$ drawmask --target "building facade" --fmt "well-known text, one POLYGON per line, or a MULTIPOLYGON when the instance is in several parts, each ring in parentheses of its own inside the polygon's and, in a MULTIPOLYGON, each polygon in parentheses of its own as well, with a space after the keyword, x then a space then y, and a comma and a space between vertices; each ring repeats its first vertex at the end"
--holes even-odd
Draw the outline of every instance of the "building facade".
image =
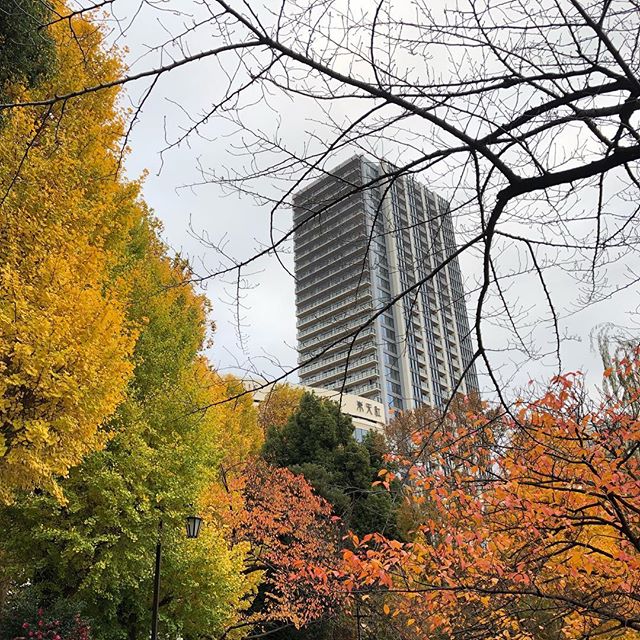
POLYGON ((294 243, 298 345, 301 384, 308 386, 339 390, 385 404, 385 414, 426 404, 442 408, 457 384, 459 393, 478 391, 475 367, 470 364, 473 353, 461 274, 457 256, 430 279, 431 272, 454 252, 456 247, 449 203, 406 175, 392 181, 382 177, 394 169, 389 165, 375 163, 357 155, 294 195, 294 243), (400 300, 383 311, 397 296, 400 300))
MULTIPOLYGON (((315 388, 292 384, 291 387, 311 392, 320 397, 327 398, 335 402, 339 405, 341 412, 351 417, 354 428, 354 438, 361 442, 369 431, 383 433, 385 424, 385 415, 383 403, 366 398, 344 393, 342 394, 338 391, 314 387, 315 388)), ((275 385, 272 384, 262 388, 256 388, 261 386, 254 381, 245 381, 245 387, 252 390, 254 405, 259 405, 263 402, 267 401, 275 385)))

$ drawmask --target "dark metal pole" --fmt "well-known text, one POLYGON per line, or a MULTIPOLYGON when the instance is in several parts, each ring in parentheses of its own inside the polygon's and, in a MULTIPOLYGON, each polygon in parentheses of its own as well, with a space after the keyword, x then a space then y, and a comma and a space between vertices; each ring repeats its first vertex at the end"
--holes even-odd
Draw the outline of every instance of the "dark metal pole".
POLYGON ((362 640, 361 628, 360 599, 359 595, 356 595, 356 624, 357 636, 357 640, 362 640))
POLYGON ((158 614, 159 605, 160 583, 161 556, 162 554, 162 519, 160 519, 158 526, 158 536, 156 548, 155 566, 154 585, 152 611, 151 640, 157 640, 158 614))

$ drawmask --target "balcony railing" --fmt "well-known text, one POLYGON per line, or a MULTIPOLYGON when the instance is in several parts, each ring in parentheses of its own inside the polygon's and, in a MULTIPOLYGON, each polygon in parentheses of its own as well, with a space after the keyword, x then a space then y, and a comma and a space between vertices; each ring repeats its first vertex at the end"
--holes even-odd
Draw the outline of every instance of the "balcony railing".
POLYGON ((317 336, 310 340, 305 341, 301 340, 299 342, 301 349, 306 349, 314 345, 341 334, 346 334, 363 325, 363 319, 358 319, 318 334, 317 336))
POLYGON ((347 310, 340 314, 331 316, 330 320, 317 321, 313 324, 303 329, 299 329, 297 334, 298 340, 303 340, 310 337, 326 328, 328 324, 335 324, 348 321, 357 316, 363 316, 359 319, 363 321, 370 316, 371 309, 370 305, 360 305, 360 306, 347 310))
POLYGON ((315 366, 305 365, 300 371, 301 378, 304 376, 304 372, 323 367, 336 361, 343 360, 345 364, 324 371, 308 378, 304 378, 304 383, 313 384, 319 380, 331 378, 345 373, 345 367, 348 366, 349 369, 354 369, 372 362, 377 362, 377 354, 373 354, 352 360, 347 365, 346 361, 347 352, 341 352, 339 358, 333 357, 330 359, 310 363, 315 366))

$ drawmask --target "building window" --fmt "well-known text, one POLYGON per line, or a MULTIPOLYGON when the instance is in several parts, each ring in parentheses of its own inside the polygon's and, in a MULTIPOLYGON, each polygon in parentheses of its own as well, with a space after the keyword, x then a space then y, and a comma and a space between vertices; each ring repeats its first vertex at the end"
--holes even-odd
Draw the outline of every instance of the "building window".
POLYGON ((382 324, 391 327, 389 328, 394 328, 394 323, 393 318, 389 315, 385 313, 382 317, 382 324))
POLYGON ((389 393, 393 393, 399 395, 401 394, 401 389, 400 385, 392 382, 387 382, 387 389, 389 393))
POLYGON ((367 434, 368 430, 362 428, 356 427, 354 431, 354 439, 358 442, 363 442, 367 434))
POLYGON ((389 352, 395 354, 397 354, 397 347, 394 343, 386 342, 385 343, 385 349, 389 352))
POLYGON ((398 381, 400 380, 400 376, 398 371, 394 368, 390 367, 385 367, 385 373, 388 378, 392 380, 398 381))

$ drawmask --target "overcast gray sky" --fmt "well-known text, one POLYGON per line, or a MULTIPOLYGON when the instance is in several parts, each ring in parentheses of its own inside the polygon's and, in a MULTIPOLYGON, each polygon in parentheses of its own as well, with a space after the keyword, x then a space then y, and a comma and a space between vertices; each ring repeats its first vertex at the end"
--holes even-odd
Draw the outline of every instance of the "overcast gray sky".
MULTIPOLYGON (((189 126, 189 116, 200 112, 217 97, 224 80, 216 64, 206 61, 191 64, 162 76, 133 131, 127 169, 132 177, 148 169, 143 195, 164 225, 164 238, 173 249, 190 258, 198 274, 217 266, 220 258, 192 234, 206 234, 213 243, 226 242, 226 252, 238 258, 248 256, 269 239, 269 208, 244 195, 224 194, 219 187, 207 184, 187 189, 184 185, 203 182, 199 167, 215 170, 219 174, 243 161, 236 157, 237 137, 228 137, 233 128, 218 120, 204 131, 205 137, 191 136, 188 142, 159 156, 168 139, 173 140, 182 127, 189 126)), ((286 367, 296 364, 294 282, 273 257, 262 261, 242 299, 243 330, 246 340, 239 343, 234 320, 234 287, 220 282, 208 282, 206 291, 213 304, 213 317, 217 324, 214 345, 207 354, 219 369, 243 367, 250 360, 269 376, 280 371, 273 358, 286 367)), ((149 50, 167 41, 167 30, 174 32, 189 21, 184 14, 198 15, 202 8, 195 0, 170 0, 140 7, 140 0, 116 0, 112 10, 122 24, 130 25, 123 36, 117 38, 119 45, 128 47, 127 59, 133 72, 157 65, 159 54, 149 50), (173 15, 173 8, 178 8, 184 15, 173 15)), ((631 290, 614 301, 597 304, 578 314, 569 315, 566 308, 560 320, 561 331, 566 335, 562 352, 564 369, 597 372, 601 364, 589 346, 589 334, 595 326, 606 321, 630 325, 629 312, 638 307, 638 291, 631 290)), ((319 114, 297 99, 277 100, 277 110, 258 103, 247 113, 255 126, 268 131, 280 127, 287 142, 302 149, 312 133, 323 136, 323 130, 315 121, 319 114)), ((497 350, 491 357, 513 389, 532 379, 544 379, 553 374, 556 366, 552 358, 533 361, 518 353, 500 353, 506 339, 500 327, 503 321, 500 317, 485 329, 490 348, 497 350)), ((538 322, 539 310, 545 301, 539 288, 532 279, 523 280, 509 292, 510 299, 531 321, 531 330, 542 350, 552 350, 554 339, 550 324, 538 322)), ((548 277, 560 302, 570 301, 575 295, 575 282, 563 274, 551 272, 548 277)), ((461 265, 468 289, 474 289, 479 263, 473 255, 464 255, 461 265)), ((213 46, 205 28, 189 39, 190 53, 213 46)), ((285 231, 291 223, 289 211, 282 211, 275 226, 285 231)), ((148 84, 128 85, 129 98, 137 100, 148 84)), ((503 256, 505 269, 518 269, 518 257, 507 254, 503 256)), ((608 276, 613 280, 622 276, 613 265, 608 276)), ((284 259, 292 264, 290 255, 284 259)))

